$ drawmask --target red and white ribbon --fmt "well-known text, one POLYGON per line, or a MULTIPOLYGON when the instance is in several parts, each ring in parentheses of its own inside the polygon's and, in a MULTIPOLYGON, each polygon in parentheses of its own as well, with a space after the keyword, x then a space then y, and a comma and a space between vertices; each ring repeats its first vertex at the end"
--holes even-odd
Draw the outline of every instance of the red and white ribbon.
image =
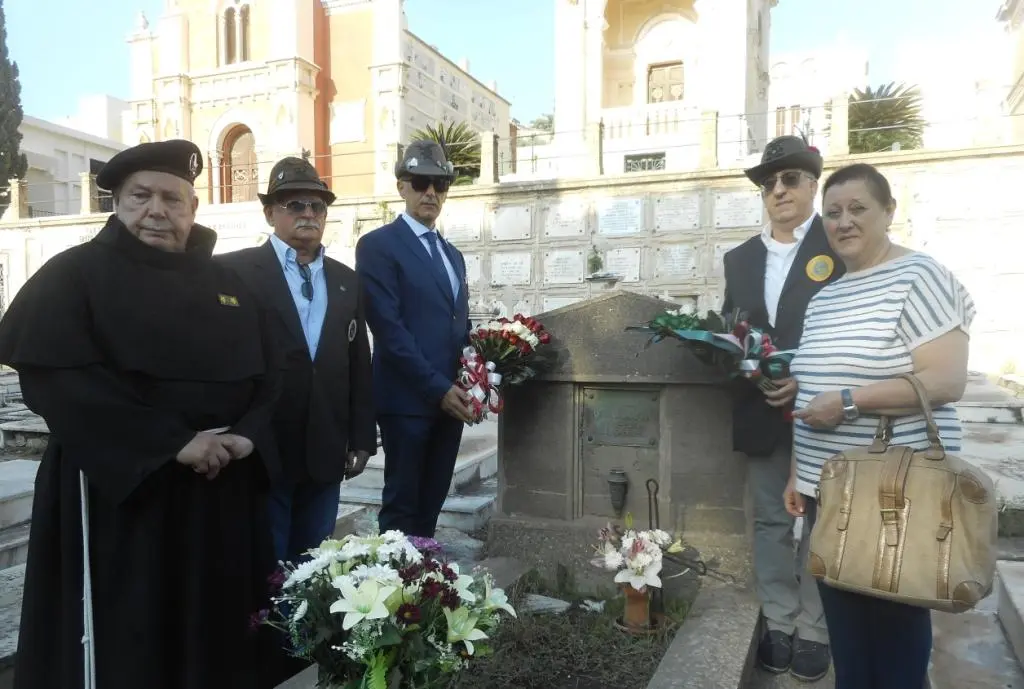
POLYGON ((488 410, 496 414, 501 412, 503 404, 498 388, 502 380, 502 375, 495 372, 496 366, 494 362, 482 359, 473 347, 465 347, 461 361, 463 366, 459 374, 458 384, 465 390, 470 393, 471 398, 470 403, 475 415, 479 418, 483 417, 488 410))

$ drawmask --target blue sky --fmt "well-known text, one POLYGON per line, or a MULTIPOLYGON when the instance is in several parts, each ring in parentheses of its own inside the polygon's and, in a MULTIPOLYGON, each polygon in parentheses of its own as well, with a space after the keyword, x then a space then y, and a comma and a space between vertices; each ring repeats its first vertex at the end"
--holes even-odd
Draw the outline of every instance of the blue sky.
MULTIPOLYGON (((123 98, 128 97, 127 45, 124 40, 142 9, 154 23, 164 6, 164 0, 102 0, 83 12, 81 0, 5 0, 9 50, 21 69, 22 99, 25 113, 50 120, 74 113, 79 96, 104 93, 123 98)), ((405 0, 410 29, 452 59, 469 58, 473 75, 482 81, 497 80, 500 92, 513 103, 513 116, 525 122, 553 108, 554 4, 555 0, 405 0)), ((852 44, 864 47, 869 55, 872 84, 900 79, 894 72, 896 49, 902 39, 949 39, 952 49, 957 37, 993 25, 1000 0, 859 0, 855 4, 838 0, 781 0, 773 12, 772 53, 813 51, 833 44, 841 31, 852 44)))

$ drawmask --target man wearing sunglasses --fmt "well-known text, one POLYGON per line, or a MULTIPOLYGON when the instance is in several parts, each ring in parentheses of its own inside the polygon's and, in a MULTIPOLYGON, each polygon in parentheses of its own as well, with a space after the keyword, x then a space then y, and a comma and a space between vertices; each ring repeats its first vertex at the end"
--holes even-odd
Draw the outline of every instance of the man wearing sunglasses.
POLYGON ((219 256, 257 293, 270 318, 285 357, 285 384, 272 421, 282 460, 284 479, 270 489, 269 511, 277 559, 294 562, 335 531, 341 480, 359 475, 376 449, 376 429, 372 402, 370 352, 364 316, 364 301, 358 278, 352 269, 325 255, 322 240, 329 206, 336 198, 308 161, 290 156, 279 161, 271 170, 266 194, 260 194, 265 220, 274 232, 264 245, 219 256))
MULTIPOLYGON (((792 448, 792 425, 789 414, 797 385, 787 377, 777 392, 763 392, 746 382, 737 389, 733 412, 733 446, 748 456, 748 484, 752 494, 755 580, 766 630, 757 650, 761 666, 774 673, 790 672, 795 678, 813 682, 826 674, 829 664, 828 635, 815 580, 804 573, 809 537, 802 538, 799 551, 794 557, 793 534, 794 523, 784 507, 783 495, 790 472, 792 448)), ((725 283, 724 313, 742 310, 751 325, 769 334, 780 349, 794 349, 799 345, 807 304, 818 290, 844 273, 843 264, 830 248, 814 203, 823 162, 820 153, 799 136, 781 136, 768 143, 760 164, 744 172, 760 190, 769 221, 760 233, 724 255, 725 283)))
POLYGON ((367 320, 374 335, 374 389, 385 459, 385 482, 379 519, 380 530, 398 529, 410 535, 432 537, 450 485, 465 423, 472 423, 464 392, 455 383, 461 349, 467 345, 470 326, 465 262, 461 253, 437 234, 436 223, 455 173, 441 146, 431 141, 411 142, 396 167, 397 190, 405 202, 405 211, 394 221, 363 236, 356 246, 356 266, 368 295, 367 320))

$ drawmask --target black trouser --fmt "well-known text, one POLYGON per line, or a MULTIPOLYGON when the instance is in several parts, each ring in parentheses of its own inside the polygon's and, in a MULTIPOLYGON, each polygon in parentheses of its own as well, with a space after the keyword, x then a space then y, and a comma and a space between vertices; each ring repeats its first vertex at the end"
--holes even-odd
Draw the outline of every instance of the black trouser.
MULTIPOLYGON (((925 687, 932 645, 932 627, 930 610, 841 590, 819 582, 819 589, 829 634, 837 689, 914 689, 925 687)), ((806 497, 806 528, 804 537, 808 539, 816 517, 816 501, 806 497)))
POLYGON ((385 483, 382 493, 382 506, 379 513, 379 528, 381 532, 396 529, 413 536, 433 537, 439 515, 449 490, 460 445, 464 423, 444 414, 432 417, 385 415, 378 418, 385 460, 385 483))

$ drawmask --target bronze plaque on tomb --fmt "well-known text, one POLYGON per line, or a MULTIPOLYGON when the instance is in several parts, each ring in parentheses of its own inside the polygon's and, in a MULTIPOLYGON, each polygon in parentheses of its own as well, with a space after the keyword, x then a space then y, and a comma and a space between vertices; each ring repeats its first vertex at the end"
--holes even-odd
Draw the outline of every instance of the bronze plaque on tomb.
POLYGON ((583 392, 583 421, 582 438, 586 445, 656 448, 659 441, 660 398, 658 390, 648 389, 644 390, 604 388, 585 388, 583 392))

